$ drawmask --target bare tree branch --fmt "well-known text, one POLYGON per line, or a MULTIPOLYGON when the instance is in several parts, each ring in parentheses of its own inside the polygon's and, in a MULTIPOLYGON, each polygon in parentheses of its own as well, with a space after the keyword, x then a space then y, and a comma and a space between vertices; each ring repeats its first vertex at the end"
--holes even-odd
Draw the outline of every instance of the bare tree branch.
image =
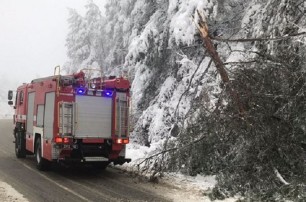
POLYGON ((306 35, 306 32, 299 32, 301 33, 297 33, 283 36, 272 38, 257 38, 241 39, 225 39, 217 37, 214 37, 210 36, 211 39, 216 41, 227 42, 248 42, 265 41, 277 41, 289 39, 293 37, 301 36, 302 35, 306 35))
MULTIPOLYGON (((142 164, 153 158, 158 156, 161 155, 168 153, 172 151, 174 151, 182 149, 183 148, 178 147, 174 147, 169 149, 163 150, 148 157, 144 159, 139 163, 137 165, 138 167, 142 164)), ((190 144, 185 145, 183 149, 187 148, 194 145, 195 144, 199 143, 200 142, 206 138, 206 136, 203 136, 199 138, 200 139, 194 140, 195 141, 188 143, 190 144)))
POLYGON ((259 61, 253 60, 249 61, 244 61, 230 62, 222 63, 225 65, 229 65, 242 64, 246 64, 255 63, 259 61))
MULTIPOLYGON (((181 100, 185 94, 189 91, 192 81, 194 77, 201 65, 206 56, 206 50, 200 61, 198 64, 196 69, 191 77, 190 81, 187 88, 182 94, 180 97, 175 110, 174 114, 176 115, 179 105, 181 101, 181 100)), ((205 75, 205 72, 204 73, 205 75)))

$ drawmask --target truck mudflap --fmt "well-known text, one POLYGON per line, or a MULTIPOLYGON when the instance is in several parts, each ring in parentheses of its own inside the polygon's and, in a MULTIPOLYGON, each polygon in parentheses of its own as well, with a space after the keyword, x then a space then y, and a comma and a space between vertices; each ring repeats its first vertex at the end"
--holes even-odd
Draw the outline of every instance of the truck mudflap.
POLYGON ((122 157, 118 157, 117 159, 113 160, 114 165, 124 165, 122 164, 127 163, 131 162, 131 159, 122 157))

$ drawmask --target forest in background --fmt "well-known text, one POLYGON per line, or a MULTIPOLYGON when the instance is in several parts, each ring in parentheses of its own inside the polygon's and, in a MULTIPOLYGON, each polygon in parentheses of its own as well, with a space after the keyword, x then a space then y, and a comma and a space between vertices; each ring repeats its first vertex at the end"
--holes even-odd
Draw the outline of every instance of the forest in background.
POLYGON ((109 0, 105 8, 106 12, 103 16, 98 7, 92 1, 88 1, 84 17, 71 8, 69 20, 70 30, 67 36, 67 52, 69 59, 65 65, 65 72, 70 73, 86 67, 101 68, 105 75, 127 75, 132 83, 132 125, 131 140, 136 143, 150 147, 156 147, 156 152, 142 163, 142 170, 151 170, 154 176, 160 176, 164 172, 179 172, 189 175, 204 174, 217 175, 218 185, 210 192, 211 199, 220 199, 235 195, 254 200, 306 200, 305 187, 306 110, 305 103, 305 60, 306 3, 302 0, 227 0, 192 0, 188 1, 180 0, 109 0), (229 82, 224 83, 216 66, 205 46, 192 17, 197 11, 204 15, 208 24, 209 34, 228 74, 229 82), (236 101, 229 92, 229 88, 234 89, 243 107, 243 114, 238 110, 236 101))

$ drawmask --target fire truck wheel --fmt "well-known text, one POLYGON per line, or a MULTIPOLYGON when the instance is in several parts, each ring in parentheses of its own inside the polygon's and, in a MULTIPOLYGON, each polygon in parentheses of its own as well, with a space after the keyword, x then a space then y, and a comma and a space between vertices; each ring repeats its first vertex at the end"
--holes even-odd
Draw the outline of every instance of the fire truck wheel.
POLYGON ((26 156, 25 141, 24 137, 24 133, 21 131, 16 131, 15 136, 15 153, 17 158, 25 158, 26 156))
POLYGON ((50 166, 50 162, 48 161, 42 157, 41 143, 41 139, 39 137, 36 142, 35 152, 36 162, 37 163, 36 166, 38 170, 45 171, 43 170, 48 170, 50 166))

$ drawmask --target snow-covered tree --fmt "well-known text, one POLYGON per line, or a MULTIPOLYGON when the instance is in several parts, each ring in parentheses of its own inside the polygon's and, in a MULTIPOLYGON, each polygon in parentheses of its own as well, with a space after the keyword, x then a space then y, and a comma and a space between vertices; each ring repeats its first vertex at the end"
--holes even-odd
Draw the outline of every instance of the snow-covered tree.
POLYGON ((98 6, 94 4, 93 0, 89 0, 85 7, 86 9, 86 13, 84 17, 80 16, 74 9, 69 9, 70 15, 68 21, 70 30, 67 36, 66 42, 67 50, 67 54, 70 60, 66 63, 65 67, 68 72, 75 71, 84 68, 102 68, 104 64, 105 52, 103 37, 103 32, 102 25, 104 21, 98 6))
POLYGON ((83 63, 84 66, 90 66, 102 68, 103 67, 105 54, 102 28, 103 20, 101 13, 101 12, 98 6, 94 4, 92 0, 90 0, 86 6, 84 7, 88 10, 87 11, 84 18, 86 26, 86 34, 88 38, 88 42, 90 49, 90 53, 88 57, 83 63))
POLYGON ((81 16, 73 9, 69 9, 69 14, 70 16, 68 20, 70 30, 67 36, 66 40, 67 54, 70 60, 67 64, 65 68, 68 68, 65 70, 69 72, 73 72, 80 68, 80 67, 83 62, 83 61, 87 59, 90 53, 90 48, 88 43, 88 39, 86 35, 86 31, 85 22, 82 16, 81 16))
POLYGON ((273 200, 286 195, 292 200, 296 194, 305 199, 302 182, 305 170, 302 156, 306 141, 304 137, 306 116, 304 112, 305 87, 305 38, 302 34, 295 38, 285 38, 291 35, 304 32, 306 20, 305 15, 306 5, 303 0, 253 0, 249 1, 239 0, 157 0, 153 1, 141 0, 109 0, 106 6, 106 16, 104 21, 96 6, 90 1, 86 7, 88 13, 83 17, 71 10, 70 20, 70 32, 67 38, 67 46, 71 64, 76 68, 96 63, 108 73, 120 75, 122 71, 127 71, 132 82, 132 107, 133 121, 131 137, 132 142, 156 148, 160 153, 155 160, 153 169, 179 171, 193 175, 201 173, 216 174, 220 185, 211 194, 218 198, 237 193, 260 200, 273 200), (203 45, 192 17, 198 11, 206 17, 210 35, 214 40, 214 45, 228 72, 229 82, 240 96, 245 109, 243 116, 238 114, 236 105, 228 94, 215 66, 203 45), (294 183, 290 186, 283 186, 284 179, 294 183), (238 39, 254 39, 245 42, 238 39), (160 150, 171 151, 170 155, 160 150))

